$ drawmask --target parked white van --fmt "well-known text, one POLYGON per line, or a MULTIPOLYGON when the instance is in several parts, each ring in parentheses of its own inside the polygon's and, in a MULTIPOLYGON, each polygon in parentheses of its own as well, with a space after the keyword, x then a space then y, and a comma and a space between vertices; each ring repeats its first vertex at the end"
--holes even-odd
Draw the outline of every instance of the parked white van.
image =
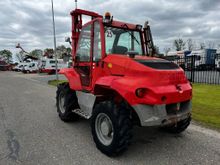
MULTIPOLYGON (((40 72, 45 73, 51 74, 55 73, 56 67, 56 63, 55 59, 50 59, 46 58, 46 59, 41 60, 40 65, 39 63, 40 72)), ((68 68, 68 63, 64 62, 63 59, 57 59, 57 67, 59 71, 62 68, 68 68)))
POLYGON ((17 72, 23 71, 23 68, 29 64, 26 62, 22 62, 18 64, 12 69, 15 71, 19 71, 17 72))
POLYGON ((23 68, 22 72, 25 73, 35 73, 39 70, 38 66, 38 62, 34 61, 27 63, 27 65, 23 67, 23 68))

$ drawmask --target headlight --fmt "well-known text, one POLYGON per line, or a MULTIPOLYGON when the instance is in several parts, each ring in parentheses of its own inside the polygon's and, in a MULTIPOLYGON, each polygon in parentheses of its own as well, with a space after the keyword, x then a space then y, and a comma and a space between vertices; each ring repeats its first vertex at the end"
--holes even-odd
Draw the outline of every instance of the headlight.
POLYGON ((137 97, 142 98, 146 95, 148 90, 145 88, 138 88, 135 93, 137 97))

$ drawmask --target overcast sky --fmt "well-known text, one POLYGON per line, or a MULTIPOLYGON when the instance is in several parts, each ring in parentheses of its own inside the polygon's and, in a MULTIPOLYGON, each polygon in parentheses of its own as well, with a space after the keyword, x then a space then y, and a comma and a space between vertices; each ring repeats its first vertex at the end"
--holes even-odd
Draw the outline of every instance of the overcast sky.
MULTIPOLYGON (((186 39, 190 38, 198 42, 213 42, 217 46, 220 42, 220 0, 149 0, 98 0, 78 0, 78 8, 86 9, 97 12, 103 15, 107 11, 111 12, 115 19, 136 24, 142 24, 147 20, 150 22, 155 44, 160 47, 161 52, 165 48, 173 46, 173 40, 179 37, 186 39)), ((49 47, 53 48, 53 37, 51 11, 51 0, 0 0, 0 49, 8 49, 15 53, 16 52, 15 45, 19 42, 28 51, 37 48, 43 49, 49 47)), ((55 16, 56 25, 57 45, 63 44, 69 46, 64 41, 65 36, 70 36, 71 26, 70 27, 71 19, 69 13, 75 7, 74 0, 54 0, 55 16)))

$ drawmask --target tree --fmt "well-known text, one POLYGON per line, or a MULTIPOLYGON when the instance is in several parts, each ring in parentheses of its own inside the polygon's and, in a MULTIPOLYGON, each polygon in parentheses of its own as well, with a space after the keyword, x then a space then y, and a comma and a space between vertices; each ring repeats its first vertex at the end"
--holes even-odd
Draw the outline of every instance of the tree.
POLYGON ((53 58, 54 52, 55 51, 51 48, 46 48, 44 51, 44 56, 47 56, 49 58, 53 58))
POLYGON ((71 50, 72 51, 70 47, 69 47, 66 49, 68 54, 71 54, 71 50))
MULTIPOLYGON (((71 57, 71 48, 68 47, 67 49, 64 45, 59 45, 61 46, 57 46, 56 50, 56 54, 58 58, 63 58, 68 56, 71 57)), ((54 54, 54 50, 51 48, 46 48, 44 51, 44 56, 47 56, 49 58, 53 58, 54 54)))
POLYGON ((185 48, 185 44, 187 44, 182 40, 184 39, 178 38, 180 39, 175 39, 174 42, 174 46, 177 52, 178 51, 183 50, 185 48))
POLYGON ((187 44, 188 50, 192 51, 194 46, 193 43, 192 39, 190 37, 187 41, 187 44))
POLYGON ((56 50, 56 51, 58 58, 63 58, 63 56, 65 56, 67 52, 67 48, 63 45, 61 45, 57 47, 56 50))
POLYGON ((5 50, 1 50, 0 53, 0 57, 2 58, 8 63, 12 62, 12 52, 9 50, 3 49, 5 50))
POLYGON ((30 52, 31 57, 32 56, 38 58, 42 57, 43 53, 43 51, 39 49, 36 49, 30 52))
POLYGON ((63 45, 59 45, 61 46, 57 46, 56 50, 65 51, 66 51, 66 47, 63 45))

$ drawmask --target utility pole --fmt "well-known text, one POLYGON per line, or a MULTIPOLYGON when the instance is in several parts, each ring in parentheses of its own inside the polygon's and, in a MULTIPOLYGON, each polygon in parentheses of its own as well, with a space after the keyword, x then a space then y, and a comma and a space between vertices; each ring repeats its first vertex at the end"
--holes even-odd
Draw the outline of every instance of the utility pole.
POLYGON ((75 0, 75 9, 77 9, 77 0, 75 0))
POLYGON ((51 0, 52 9, 52 13, 53 27, 53 31, 54 45, 54 49, 55 61, 56 75, 56 80, 59 80, 58 75, 58 68, 57 61, 58 63, 57 59, 56 46, 56 31, 55 26, 54 11, 53 0, 51 0))

